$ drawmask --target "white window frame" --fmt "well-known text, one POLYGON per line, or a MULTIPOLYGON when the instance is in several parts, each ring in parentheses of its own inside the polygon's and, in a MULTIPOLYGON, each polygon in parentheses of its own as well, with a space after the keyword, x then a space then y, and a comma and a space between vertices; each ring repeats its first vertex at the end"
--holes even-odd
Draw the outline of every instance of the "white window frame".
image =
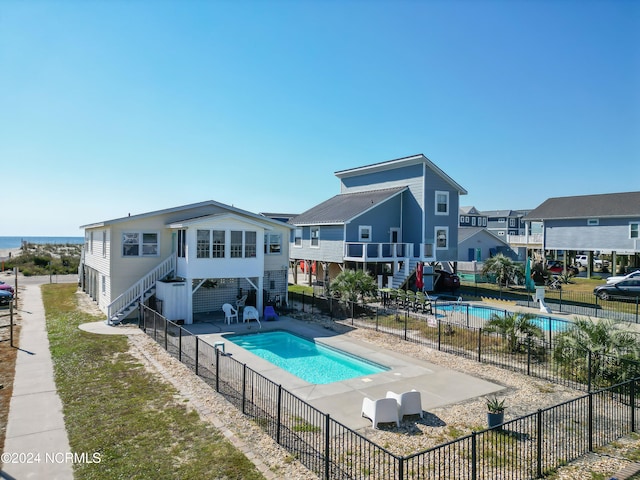
POLYGON ((201 259, 206 259, 211 258, 211 244, 212 246, 211 238, 212 234, 210 229, 196 229, 196 258, 201 259), (200 234, 206 232, 207 236, 206 242, 203 238, 202 242, 200 239, 200 234))
POLYGON ((359 234, 358 236, 360 242, 371 242, 372 234, 372 227, 369 225, 360 225, 358 230, 359 234))
POLYGON ((591 219, 587 219, 587 225, 590 226, 598 226, 599 224, 599 219, 597 218, 589 218, 591 219))
POLYGON ((630 222, 629 227, 629 231, 630 239, 636 239, 640 238, 640 222, 630 222))
POLYGON ((248 230, 250 231, 243 231, 243 254, 244 258, 257 258, 257 231, 248 230), (251 234, 253 234, 253 240, 250 244, 249 236, 250 238, 251 234))
POLYGON ((225 230, 213 229, 211 237, 212 244, 211 253, 212 258, 217 259, 226 257, 227 248, 226 245, 226 240, 227 236, 225 230), (216 233, 222 233, 222 243, 216 243, 215 238, 216 240, 216 233))
POLYGON ((437 226, 435 227, 434 228, 434 238, 435 242, 436 250, 445 250, 449 248, 449 227, 445 226, 437 226), (438 235, 441 231, 445 231, 445 246, 440 246, 438 235))
POLYGON ((294 233, 294 247, 300 248, 302 247, 303 229, 301 228, 295 228, 294 233))
POLYGON ((104 230, 102 232, 102 254, 103 258, 106 258, 107 254, 106 250, 107 250, 106 246, 107 242, 107 232, 108 231, 104 230))
POLYGON ((101 291, 103 295, 106 294, 106 277, 105 275, 101 275, 101 291))
POLYGON ((315 227, 310 227, 310 248, 320 248, 320 227, 318 226, 313 226, 315 227), (314 237, 314 233, 315 231, 316 235, 314 237), (315 241, 315 246, 314 243, 314 239, 315 241))
POLYGON ((122 246, 121 253, 122 257, 130 258, 137 257, 156 257, 160 255, 160 235, 158 231, 123 231, 121 235, 122 241, 122 246), (135 245, 132 243, 125 243, 126 235, 137 235, 137 249, 138 247, 137 255, 129 255, 125 254, 125 245, 135 245), (145 235, 156 235, 156 243, 145 243, 144 240, 145 235), (152 245, 156 245, 153 253, 145 253, 145 248, 152 245))
POLYGON ((434 211, 435 215, 449 215, 450 209, 450 200, 449 196, 450 192, 446 191, 442 191, 436 190, 434 199, 435 197, 434 204, 435 202, 434 211), (445 196, 445 202, 440 204, 439 200, 439 196, 445 196), (445 208, 445 211, 440 211, 439 206, 444 204, 445 208))
POLYGON ((282 255, 282 234, 278 233, 265 233, 264 251, 265 255, 282 255))

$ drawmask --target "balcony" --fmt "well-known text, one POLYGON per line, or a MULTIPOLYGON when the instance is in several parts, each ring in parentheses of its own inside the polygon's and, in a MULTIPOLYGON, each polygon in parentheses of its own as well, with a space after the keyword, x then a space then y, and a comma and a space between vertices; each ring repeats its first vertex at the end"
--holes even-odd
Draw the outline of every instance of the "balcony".
POLYGON ((413 258, 424 261, 430 261, 435 260, 433 256, 434 248, 434 244, 420 244, 420 251, 415 253, 415 244, 411 243, 379 243, 357 242, 345 242, 344 247, 343 260, 361 262, 382 262, 402 260, 413 258))
POLYGON ((543 243, 543 236, 542 232, 537 234, 521 235, 507 235, 507 242, 512 246, 533 246, 542 247, 543 243))

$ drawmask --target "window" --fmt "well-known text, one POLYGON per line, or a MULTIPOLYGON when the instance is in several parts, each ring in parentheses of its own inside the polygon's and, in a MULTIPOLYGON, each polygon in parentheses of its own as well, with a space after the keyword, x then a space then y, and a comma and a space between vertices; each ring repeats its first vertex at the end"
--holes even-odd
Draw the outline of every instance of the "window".
POLYGON ((213 233, 213 237, 212 256, 214 258, 225 258, 225 231, 219 230, 213 230, 212 235, 213 233))
POLYGON ((302 245, 302 228, 296 228, 294 234, 294 245, 298 247, 301 247, 302 245))
POLYGON ((106 242, 107 234, 106 230, 102 232, 102 255, 105 259, 106 257, 106 242))
POLYGON ((230 242, 231 240, 230 249, 230 254, 231 258, 242 258, 243 248, 243 238, 242 240, 243 232, 241 231, 231 231, 231 235, 230 242))
POLYGON ((587 221, 587 225, 590 226, 598 226, 599 224, 599 219, 595 218, 597 219, 588 219, 587 221))
POLYGON ((281 254, 281 246, 282 238, 281 234, 265 234, 264 251, 265 254, 281 254))
POLYGON ((183 230, 178 230, 177 251, 177 256, 180 258, 185 258, 186 256, 186 230, 182 229, 183 230))
POLYGON ((143 243, 142 246, 142 256, 158 256, 158 233, 143 233, 142 236, 143 243))
POLYGON ((371 226, 359 226, 359 241, 362 242, 370 242, 371 240, 371 226))
POLYGON ((123 233, 123 256, 139 256, 139 233, 123 233))
POLYGON ((506 219, 504 218, 499 218, 498 221, 498 223, 506 223, 506 219))
POLYGON ((101 275, 101 290, 102 294, 105 294, 106 292, 106 277, 105 275, 101 275))
POLYGON ((471 224, 472 226, 476 226, 476 217, 471 217, 471 224))
POLYGON ((436 206, 435 215, 449 215, 449 192, 439 191, 435 191, 435 200, 436 206))
POLYGON ((510 218, 509 221, 509 226, 511 227, 515 227, 516 225, 516 219, 512 218, 510 218))
POLYGON ((318 227, 311 227, 310 231, 311 235, 311 246, 314 247, 319 247, 319 234, 320 228, 318 227))
POLYGON ((94 233, 93 230, 90 234, 90 253, 93 254, 94 237, 94 233))
POLYGON ((448 249, 448 227, 436 227, 435 231, 436 245, 436 249, 448 249))
POLYGON ((197 258, 210 258, 210 240, 211 234, 209 230, 197 230, 196 253, 197 258))
POLYGON ((255 258, 257 255, 257 232, 253 231, 245 231, 245 242, 244 253, 245 258, 255 258))
POLYGON ((631 223, 630 226, 630 238, 634 239, 636 238, 640 238, 639 235, 639 223, 631 223))

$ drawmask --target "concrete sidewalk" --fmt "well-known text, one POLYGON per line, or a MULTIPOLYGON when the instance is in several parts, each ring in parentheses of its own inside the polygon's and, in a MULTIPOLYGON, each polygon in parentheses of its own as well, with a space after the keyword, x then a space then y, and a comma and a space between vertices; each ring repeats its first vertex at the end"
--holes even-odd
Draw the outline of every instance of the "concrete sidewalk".
POLYGON ((21 318, 20 346, 17 357, 14 382, 7 427, 2 466, 0 478, 25 480, 42 478, 61 480, 73 479, 73 460, 65 427, 61 401, 57 393, 46 327, 44 308, 39 284, 22 284, 19 293, 19 311, 21 318))

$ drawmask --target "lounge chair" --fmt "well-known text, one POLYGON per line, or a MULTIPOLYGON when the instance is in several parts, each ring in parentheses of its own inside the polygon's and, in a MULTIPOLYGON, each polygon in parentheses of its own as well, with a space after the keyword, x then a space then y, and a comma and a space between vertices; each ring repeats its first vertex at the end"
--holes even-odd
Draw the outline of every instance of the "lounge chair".
POLYGON ((238 313, 238 311, 232 307, 232 305, 228 303, 224 303, 226 304, 223 304, 222 308, 225 314, 225 323, 230 324, 231 324, 234 318, 236 322, 239 322, 238 313))
POLYGON ((423 412, 421 402, 421 393, 415 390, 399 394, 389 391, 387 392, 386 397, 388 399, 394 399, 397 404, 399 418, 401 419, 406 415, 419 415, 423 419, 423 412))
POLYGON ((263 315, 263 319, 266 321, 273 320, 278 320, 279 318, 278 314, 275 311, 274 307, 272 306, 266 306, 264 309, 263 315))
POLYGON ((377 400, 373 400, 365 397, 362 404, 362 416, 371 419, 374 429, 377 429, 379 423, 396 423, 397 428, 400 426, 398 414, 399 411, 396 400, 392 398, 385 398, 377 400))
POLYGON ((416 292, 416 309, 420 309, 424 313, 433 313, 432 305, 430 300, 427 295, 422 292, 416 292))
POLYGON ((253 319, 257 321, 261 328, 261 325, 258 311, 255 307, 251 306, 246 306, 243 311, 243 323, 248 322, 253 319))

